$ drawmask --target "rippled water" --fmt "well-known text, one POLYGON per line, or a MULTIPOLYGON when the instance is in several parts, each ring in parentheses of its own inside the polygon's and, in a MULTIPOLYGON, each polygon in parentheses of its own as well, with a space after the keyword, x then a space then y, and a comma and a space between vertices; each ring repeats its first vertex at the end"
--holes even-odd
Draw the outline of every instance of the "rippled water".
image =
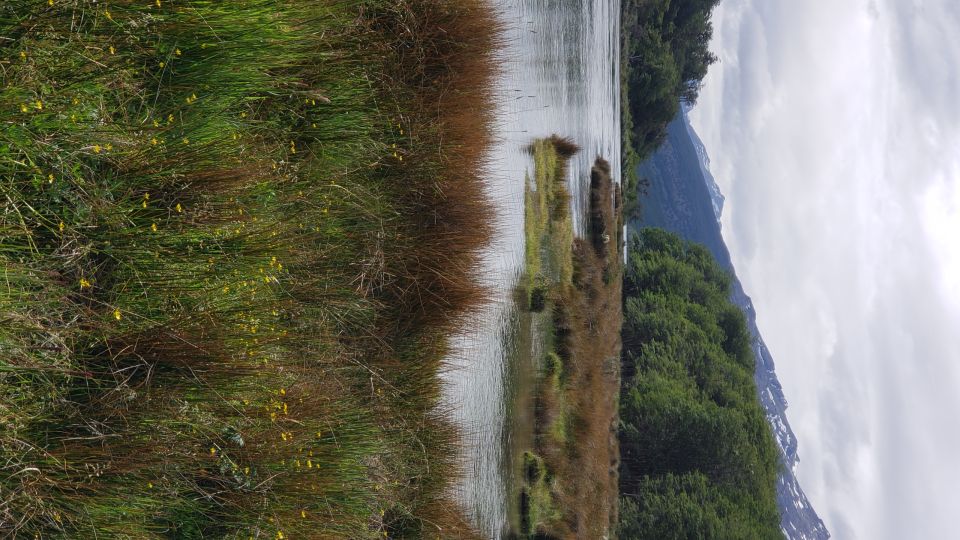
POLYGON ((569 178, 577 230, 581 230, 589 182, 589 170, 598 155, 611 162, 615 181, 620 179, 619 30, 620 0, 497 0, 497 7, 504 23, 506 44, 498 86, 498 141, 489 159, 489 193, 496 206, 496 233, 493 246, 485 255, 484 279, 492 292, 493 303, 457 338, 452 369, 446 376, 446 400, 466 432, 465 447, 466 474, 459 493, 486 534, 498 538, 507 520, 507 483, 511 480, 504 462, 512 417, 507 398, 516 351, 511 348, 518 323, 513 307, 513 291, 522 269, 524 244, 523 231, 524 173, 533 166, 525 147, 534 139, 555 134, 573 138, 583 150, 569 165, 569 178))

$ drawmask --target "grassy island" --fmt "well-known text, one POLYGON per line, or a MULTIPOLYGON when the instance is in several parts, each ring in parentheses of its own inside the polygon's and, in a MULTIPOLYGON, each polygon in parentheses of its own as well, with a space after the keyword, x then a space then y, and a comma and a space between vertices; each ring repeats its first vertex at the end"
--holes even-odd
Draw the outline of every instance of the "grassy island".
POLYGON ((533 319, 531 348, 538 374, 533 396, 534 420, 534 443, 519 460, 524 484, 519 494, 520 522, 515 536, 538 538, 603 538, 616 524, 617 464, 619 457, 616 433, 617 391, 619 380, 622 250, 619 188, 611 181, 609 164, 598 158, 590 174, 590 206, 585 237, 575 237, 566 182, 568 160, 579 150, 572 141, 555 136, 533 142, 534 176, 529 180, 526 201, 526 280, 529 316, 533 319))

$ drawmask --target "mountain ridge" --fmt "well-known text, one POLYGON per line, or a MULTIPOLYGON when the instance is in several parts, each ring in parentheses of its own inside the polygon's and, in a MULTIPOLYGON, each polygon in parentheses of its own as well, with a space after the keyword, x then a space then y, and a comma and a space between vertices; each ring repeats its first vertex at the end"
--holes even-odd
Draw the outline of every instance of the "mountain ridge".
POLYGON ((756 360, 755 379, 760 400, 779 446, 784 467, 778 479, 777 498, 781 516, 781 529, 789 540, 828 540, 830 533, 807 499, 794 473, 799 460, 797 440, 786 417, 787 401, 776 375, 774 361, 756 325, 756 312, 751 299, 745 292, 737 276, 728 250, 721 234, 720 219, 724 198, 709 169, 709 157, 704 145, 690 124, 686 110, 682 110, 667 128, 667 137, 660 149, 638 167, 638 175, 650 181, 646 196, 641 195, 642 219, 629 222, 631 230, 646 226, 660 227, 678 234, 687 239, 704 245, 732 276, 731 298, 743 311, 754 340, 753 350, 756 360))

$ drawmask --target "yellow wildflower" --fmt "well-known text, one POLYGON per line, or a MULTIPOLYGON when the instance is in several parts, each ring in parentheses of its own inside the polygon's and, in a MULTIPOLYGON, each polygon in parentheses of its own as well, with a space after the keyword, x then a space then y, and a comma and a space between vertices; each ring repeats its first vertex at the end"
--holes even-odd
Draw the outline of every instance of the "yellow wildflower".
POLYGON ((282 395, 286 395, 286 393, 285 389, 281 388, 279 391, 279 394, 282 395))
POLYGON ((159 67, 162 68, 166 67, 165 66, 165 62, 161 61, 159 63, 159 67))
POLYGON ((147 485, 148 489, 152 489, 154 487, 152 483, 153 482, 148 482, 147 485))
POLYGON ((175 50, 175 55, 177 56, 181 56, 182 54, 181 50, 178 48, 176 49, 175 50))
POLYGON ((113 313, 114 318, 118 321, 121 320, 122 316, 120 311, 119 308, 116 308, 113 313))
POLYGON ((301 513, 301 518, 307 518, 305 510, 301 510, 300 515, 301 513))
POLYGON ((159 123, 155 118, 152 123, 153 123, 153 127, 158 128, 160 124, 159 123))
POLYGON ((105 10, 104 14, 107 19, 112 21, 112 15, 110 11, 109 10, 105 10))
POLYGON ((174 121, 174 117, 173 114, 168 114, 167 120, 168 124, 173 122, 174 121))
POLYGON ((54 182, 55 178, 53 174, 51 173, 52 174, 48 174, 48 183, 52 184, 54 182))
POLYGON ((94 153, 100 153, 102 149, 99 145, 93 145, 93 149, 94 153))
POLYGON ((182 139, 182 143, 185 145, 189 145, 190 141, 189 142, 189 138, 185 137, 182 139))
POLYGON ((111 143, 107 143, 105 147, 105 150, 110 151, 112 151, 112 147, 113 148, 111 143))
POLYGON ((80 278, 79 283, 80 288, 81 290, 92 287, 91 286, 91 282, 84 278, 80 278))
POLYGON ((60 221, 59 225, 58 226, 60 232, 63 232, 65 228, 65 225, 63 221, 60 221))
POLYGON ((176 212, 178 213, 182 213, 183 210, 181 205, 182 204, 178 203, 175 208, 176 212))
POLYGON ((37 100, 34 104, 34 107, 38 110, 43 110, 43 104, 41 100, 37 100))
POLYGON ((154 232, 156 232, 158 231, 158 227, 156 223, 153 223, 151 226, 151 230, 154 232))
POLYGON ((244 467, 244 473, 245 475, 249 475, 250 470, 249 467, 244 467))
POLYGON ((156 137, 152 137, 154 138, 151 138, 151 144, 155 146, 158 144, 158 140, 156 137))
POLYGON ((26 104, 21 104, 20 108, 21 112, 26 113, 30 110, 26 104))
POLYGON ((216 448, 212 447, 211 446, 210 450, 209 450, 211 455, 215 456, 217 452, 216 448))
POLYGON ((312 469, 313 465, 312 464, 312 460, 308 459, 307 462, 307 467, 308 469, 312 469))
POLYGON ((111 55, 114 55, 116 51, 114 46, 110 45, 109 47, 109 51, 111 55))
POLYGON ((161 7, 161 0, 155 0, 155 4, 158 8, 161 7))

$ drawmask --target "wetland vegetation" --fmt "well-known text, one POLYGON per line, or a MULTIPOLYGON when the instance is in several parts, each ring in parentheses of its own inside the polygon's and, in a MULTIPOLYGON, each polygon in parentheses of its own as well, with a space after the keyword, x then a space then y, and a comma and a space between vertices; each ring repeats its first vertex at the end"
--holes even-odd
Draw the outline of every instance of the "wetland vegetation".
POLYGON ((539 375, 535 384, 533 403, 535 411, 533 447, 523 454, 521 465, 524 484, 519 495, 520 519, 517 536, 545 538, 600 538, 610 533, 616 523, 617 471, 618 452, 616 430, 617 392, 619 377, 622 240, 619 190, 610 177, 609 164, 598 158, 591 172, 588 231, 584 238, 574 237, 566 184, 566 161, 578 150, 572 141, 555 136, 533 142, 534 176, 526 195, 527 273, 525 283, 539 293, 530 296, 529 316, 533 318, 532 346, 539 375))
POLYGON ((490 139, 490 94, 498 22, 482 0, 248 0, 221 3, 202 0, 7 0, 0 5, 0 449, 0 536, 31 538, 471 538, 476 536, 449 488, 457 478, 458 434, 439 406, 440 371, 450 333, 486 296, 475 280, 478 252, 488 239, 487 208, 479 176, 481 156, 490 139))

